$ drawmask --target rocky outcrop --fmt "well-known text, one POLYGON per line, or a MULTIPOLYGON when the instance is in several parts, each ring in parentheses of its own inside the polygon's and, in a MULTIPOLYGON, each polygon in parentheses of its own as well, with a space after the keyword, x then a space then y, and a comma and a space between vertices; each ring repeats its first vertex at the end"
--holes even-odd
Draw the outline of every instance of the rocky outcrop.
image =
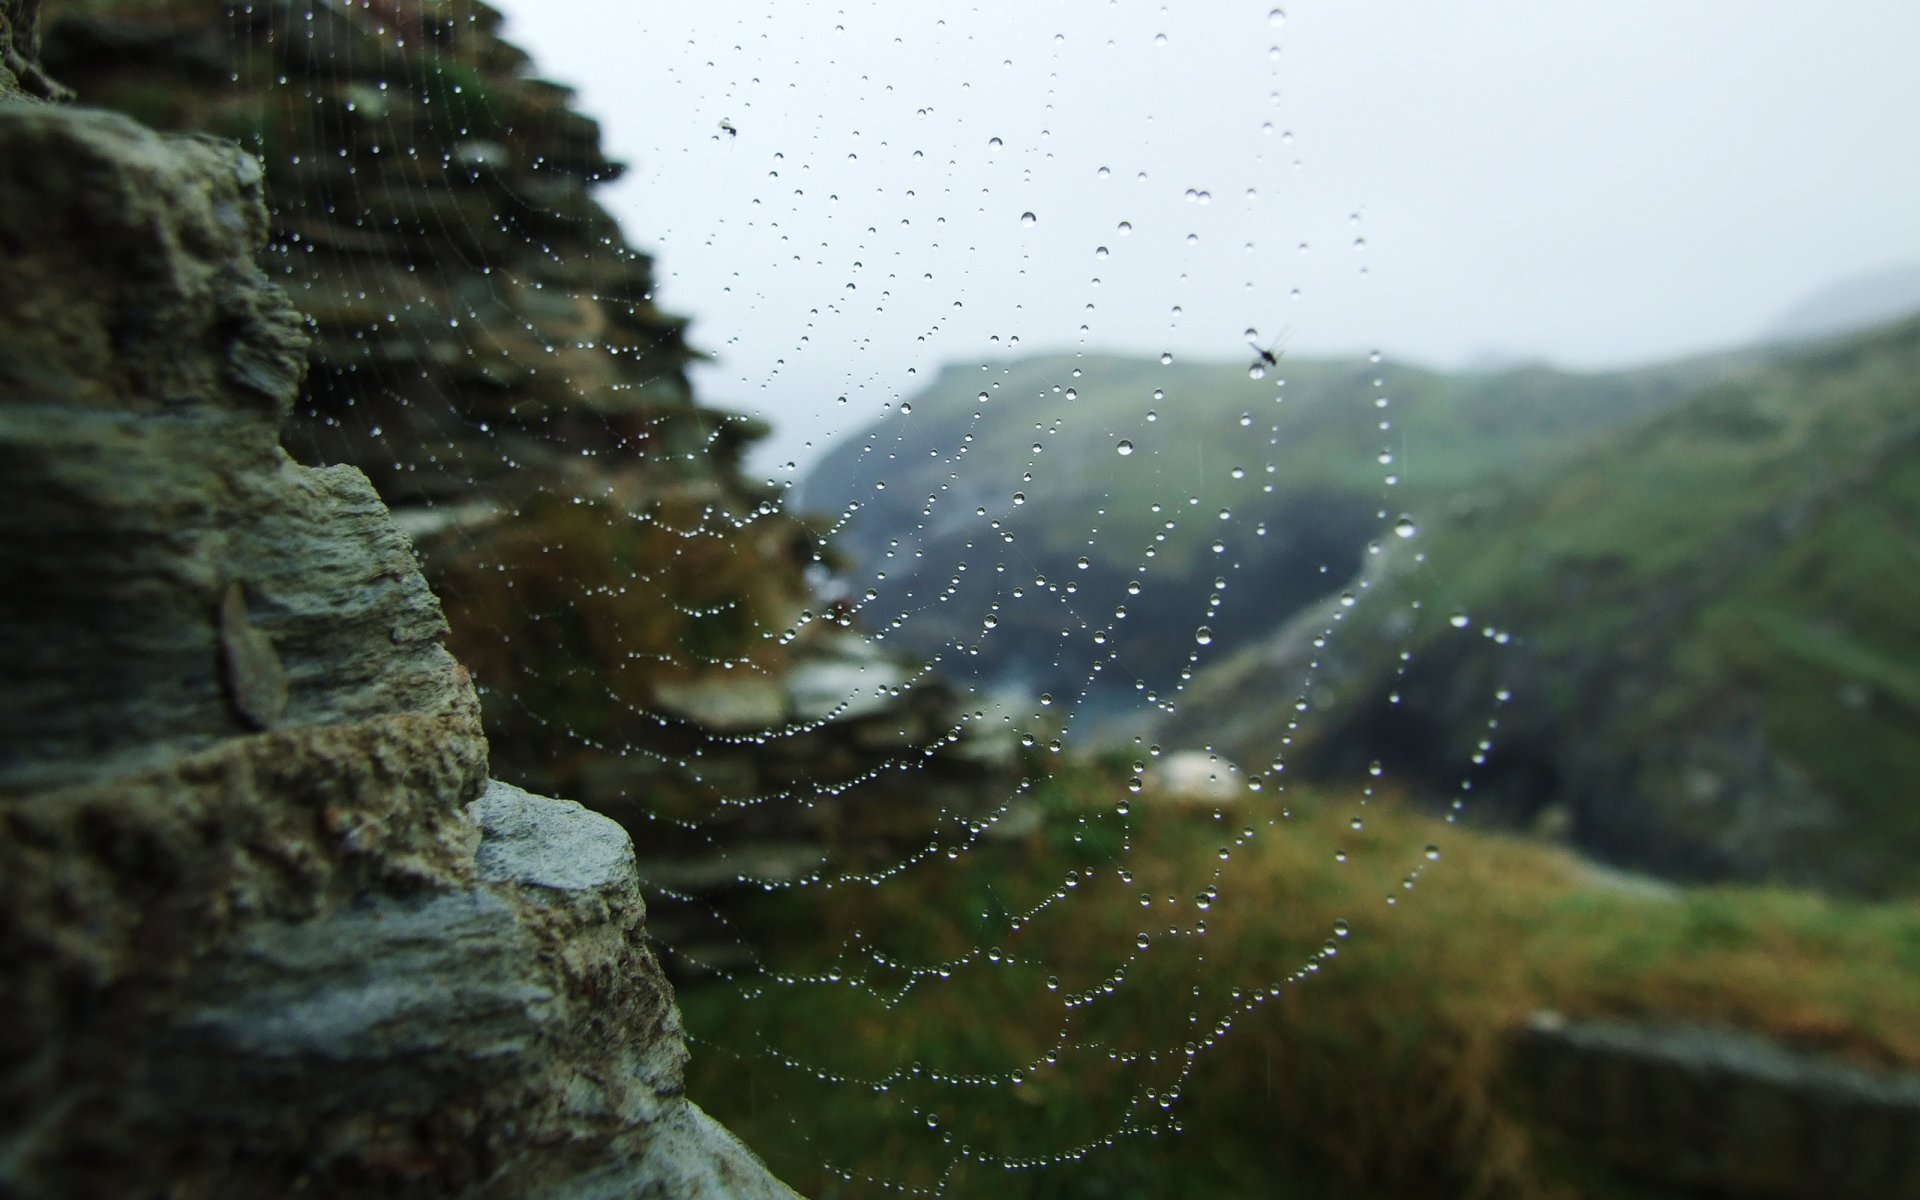
POLYGON ((1840 1063, 1757 1036, 1720 1028, 1578 1020, 1541 1012, 1509 1040, 1505 1081, 1511 1105, 1549 1140, 1549 1150, 1633 1179, 1635 1195, 1881 1200, 1920 1197, 1920 1077, 1840 1063))
POLYGON ((925 672, 870 654, 813 595, 806 574, 825 560, 820 528, 783 510, 777 490, 744 478, 739 460, 764 425, 696 404, 686 377, 685 321, 656 307, 652 260, 630 247, 591 191, 624 170, 602 152, 597 124, 572 108, 569 89, 529 77, 527 56, 497 36, 502 16, 484 3, 339 5, 317 0, 274 0, 238 7, 207 4, 104 4, 61 15, 46 33, 48 65, 87 102, 117 109, 157 127, 231 135, 260 156, 271 223, 262 263, 310 318, 310 369, 282 441, 298 461, 360 467, 415 541, 428 581, 445 602, 454 652, 475 676, 496 773, 613 815, 645 844, 646 875, 671 918, 749 880, 792 880, 833 864, 849 870, 922 847, 1009 775, 1011 731, 988 737, 925 672))
POLYGON ((0 519, 0 836, 0 1194, 26 1196, 217 1195, 786 1196, 791 1194, 681 1094, 684 1048, 671 992, 647 947, 631 843, 620 827, 575 805, 490 782, 480 706, 409 544, 359 470, 296 466, 277 440, 305 370, 305 322, 253 263, 268 229, 259 164, 229 144, 198 136, 163 138, 116 114, 0 98, 0 464, 11 489, 0 519))

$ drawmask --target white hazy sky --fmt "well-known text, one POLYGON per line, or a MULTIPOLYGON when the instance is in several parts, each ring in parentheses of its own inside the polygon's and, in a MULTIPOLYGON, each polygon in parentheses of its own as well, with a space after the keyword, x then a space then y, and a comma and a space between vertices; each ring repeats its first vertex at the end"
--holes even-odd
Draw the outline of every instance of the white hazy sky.
POLYGON ((544 75, 573 85, 630 175, 601 193, 637 246, 657 253, 663 306, 694 318, 693 341, 718 359, 695 376, 706 402, 763 413, 780 429, 763 462, 809 461, 825 438, 863 426, 944 363, 1076 347, 1245 358, 1248 327, 1305 354, 1373 349, 1442 366, 1507 354, 1597 368, 1745 341, 1806 294, 1846 277, 1920 259, 1920 5, 1910 0, 1845 0, 1815 5, 1764 0, 1295 0, 1281 14, 1270 1, 994 0, 969 5, 751 0, 494 0, 544 75))

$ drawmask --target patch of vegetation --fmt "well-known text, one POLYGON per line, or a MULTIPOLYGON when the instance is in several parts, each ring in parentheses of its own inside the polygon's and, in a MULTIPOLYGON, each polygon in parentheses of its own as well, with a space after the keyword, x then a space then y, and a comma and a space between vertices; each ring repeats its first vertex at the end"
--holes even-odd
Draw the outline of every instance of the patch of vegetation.
POLYGON ((696 1047, 692 1093, 807 1195, 870 1195, 869 1176, 963 1196, 1567 1196, 1584 1165, 1543 1151, 1527 1118, 1500 1098, 1505 1038, 1534 1012, 1736 1025, 1866 1064, 1920 1067, 1920 905, 1858 905, 1773 889, 1661 890, 1615 884, 1561 851, 1450 826, 1390 803, 1325 795, 1253 800, 1258 816, 1157 807, 1134 800, 1117 774, 1068 763, 1045 787, 1052 830, 1090 815, 1119 831, 1125 850, 1105 858, 1050 830, 1017 845, 982 844, 957 863, 923 863, 881 888, 851 886, 778 895, 757 915, 784 932, 766 939, 769 977, 682 992, 696 1047))
POLYGON ((656 495, 636 486, 597 498, 541 493, 495 524, 427 547, 428 572, 453 628, 452 648, 492 699, 488 728, 496 738, 523 735, 536 741, 557 727, 584 741, 634 736, 635 715, 651 708, 654 683, 727 669, 770 669, 785 659, 780 635, 801 611, 799 564, 791 557, 810 534, 780 517, 744 524, 711 497, 692 493, 656 495))

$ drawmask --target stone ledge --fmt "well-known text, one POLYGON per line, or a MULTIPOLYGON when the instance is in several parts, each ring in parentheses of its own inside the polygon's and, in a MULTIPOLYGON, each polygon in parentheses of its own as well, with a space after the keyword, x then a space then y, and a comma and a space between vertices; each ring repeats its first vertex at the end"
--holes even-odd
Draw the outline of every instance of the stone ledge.
POLYGON ((1561 1152, 1681 1194, 1816 1200, 1900 1200, 1920 1197, 1920 1076, 1862 1068, 1789 1047, 1753 1034, 1721 1028, 1578 1020, 1541 1012, 1512 1038, 1505 1079, 1516 1110, 1560 1145, 1561 1152))

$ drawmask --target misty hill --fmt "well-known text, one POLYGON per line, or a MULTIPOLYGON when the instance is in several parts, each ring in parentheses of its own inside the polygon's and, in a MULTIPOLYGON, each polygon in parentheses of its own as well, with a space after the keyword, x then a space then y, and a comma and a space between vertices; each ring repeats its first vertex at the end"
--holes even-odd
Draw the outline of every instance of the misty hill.
POLYGON ((866 627, 965 682, 1083 695, 1082 722, 1137 694, 1169 695, 1185 672, 1270 631, 1307 604, 1343 586, 1403 516, 1464 503, 1518 471, 1563 460, 1588 437, 1669 407, 1737 362, 1725 356, 1608 375, 1571 374, 1541 367, 1455 376, 1394 363, 1283 360, 1280 370, 1255 379, 1246 363, 1206 364, 1085 355, 948 368, 896 412, 830 451, 800 485, 796 507, 850 514, 835 542, 851 569, 866 627))
POLYGON ((1920 312, 1920 263, 1907 263, 1837 281, 1801 299, 1776 318, 1769 327, 1764 340, 1771 343, 1805 342, 1855 333, 1920 312))
MULTIPOLYGON (((1767 363, 1755 363, 1667 408, 1595 437, 1563 461, 1536 466, 1427 524, 1425 565, 1403 554, 1362 601, 1323 660, 1313 719, 1290 767, 1353 778, 1377 760, 1407 789, 1433 797, 1452 794, 1505 687, 1492 763, 1475 774, 1470 817, 1563 828, 1576 846, 1616 862, 1686 878, 1768 878, 1878 895, 1920 887, 1920 814, 1910 787, 1920 767, 1920 355, 1920 318, 1767 363), (1487 630, 1512 631, 1511 645, 1486 637, 1487 630)), ((1263 762, 1292 712, 1268 681, 1299 669, 1308 621, 1205 671, 1182 703, 1181 729, 1263 762)))

